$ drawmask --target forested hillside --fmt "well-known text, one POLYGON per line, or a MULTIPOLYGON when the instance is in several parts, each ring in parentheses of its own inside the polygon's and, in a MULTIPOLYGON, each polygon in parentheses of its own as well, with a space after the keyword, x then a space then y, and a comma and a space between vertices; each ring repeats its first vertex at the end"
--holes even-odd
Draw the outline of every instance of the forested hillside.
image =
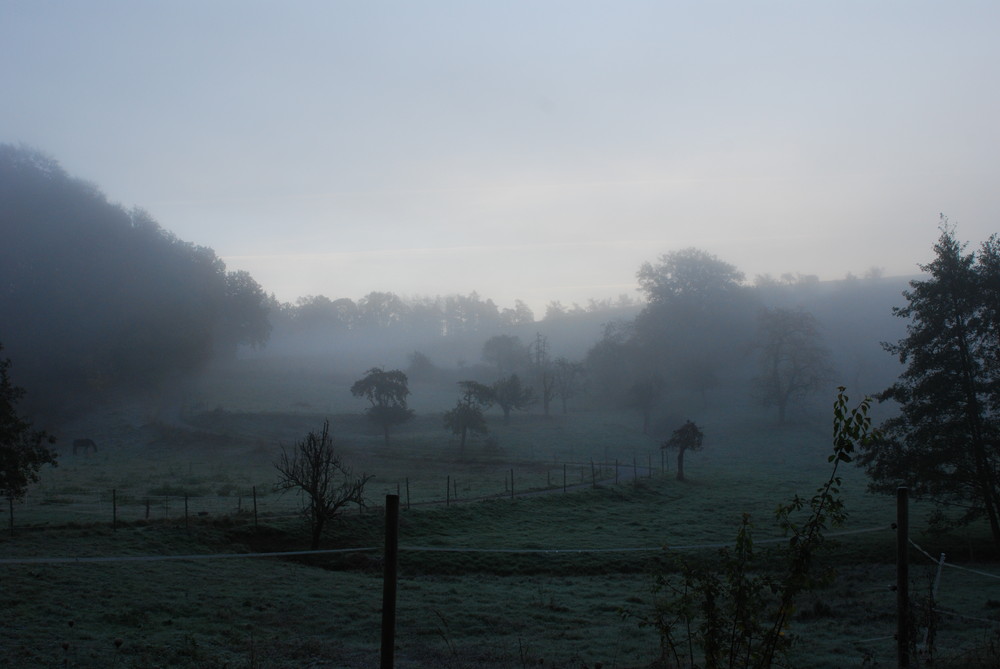
POLYGON ((58 405, 60 399, 114 389, 152 386, 172 374, 197 370, 215 355, 232 355, 240 344, 261 345, 269 338, 268 299, 261 287, 246 272, 229 272, 213 250, 180 240, 139 209, 128 210, 110 202, 96 186, 67 175, 57 162, 34 150, 0 144, 0 230, 4 231, 0 252, 0 339, 15 366, 11 373, 36 401, 58 405))

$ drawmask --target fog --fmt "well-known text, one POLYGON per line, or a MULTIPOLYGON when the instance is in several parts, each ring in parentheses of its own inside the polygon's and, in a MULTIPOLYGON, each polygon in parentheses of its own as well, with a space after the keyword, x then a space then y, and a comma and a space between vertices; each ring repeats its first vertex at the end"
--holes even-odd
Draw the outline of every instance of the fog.
POLYGON ((558 369, 571 376, 559 399, 564 409, 641 408, 647 420, 657 407, 696 407, 712 398, 772 396, 760 388, 768 347, 779 341, 806 360, 787 363, 812 369, 801 400, 842 383, 870 395, 891 384, 900 366, 880 345, 902 337, 906 322, 891 315, 906 286, 906 278, 885 277, 875 268, 864 277, 822 282, 815 275, 747 276, 740 268, 700 248, 679 249, 653 257, 632 271, 641 288, 640 298, 592 299, 583 304, 552 301, 537 315, 523 300, 501 308, 491 297, 474 292, 412 297, 372 290, 357 300, 341 295, 311 295, 283 303, 246 271, 229 269, 213 250, 181 239, 140 209, 128 210, 109 201, 99 188, 66 172, 57 161, 36 150, 0 144, 0 192, 8 241, 2 249, 2 341, 35 405, 51 411, 81 411, 124 392, 141 391, 175 417, 198 408, 189 395, 191 384, 209 369, 307 370, 332 375, 330 383, 344 386, 370 368, 403 369, 418 383, 437 387, 420 406, 427 411, 444 411, 439 390, 468 379, 489 385, 516 374, 543 399, 545 415, 551 412, 558 369), (640 402, 635 393, 654 392, 640 402))
POLYGON ((0 141, 37 147, 129 209, 137 205, 181 239, 212 248, 231 270, 247 270, 283 303, 311 294, 360 299, 373 290, 411 297, 479 293, 506 308, 523 299, 539 316, 553 299, 568 304, 636 295, 635 268, 661 252, 699 247, 738 266, 746 275, 800 273, 831 281, 881 266, 888 277, 913 274, 935 239, 938 212, 946 212, 969 240, 986 239, 998 214, 996 199, 999 95, 995 82, 997 8, 993 3, 840 3, 830 6, 651 3, 358 4, 337 2, 130 4, 103 0, 80 5, 5 2, 0 9, 0 78, 4 83, 0 141))

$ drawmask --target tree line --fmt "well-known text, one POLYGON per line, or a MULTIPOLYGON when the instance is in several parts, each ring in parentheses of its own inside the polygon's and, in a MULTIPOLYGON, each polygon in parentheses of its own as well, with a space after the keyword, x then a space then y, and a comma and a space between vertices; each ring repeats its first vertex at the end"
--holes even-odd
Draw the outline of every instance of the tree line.
POLYGON ((31 149, 3 144, 0 148, 0 227, 5 233, 0 249, 0 338, 17 361, 17 376, 24 385, 45 387, 47 397, 139 385, 153 385, 175 373, 197 370, 215 355, 232 355, 239 345, 262 346, 269 340, 269 298, 248 272, 230 272, 211 249, 185 242, 162 228, 146 212, 110 203, 94 185, 71 177, 52 159, 31 149))

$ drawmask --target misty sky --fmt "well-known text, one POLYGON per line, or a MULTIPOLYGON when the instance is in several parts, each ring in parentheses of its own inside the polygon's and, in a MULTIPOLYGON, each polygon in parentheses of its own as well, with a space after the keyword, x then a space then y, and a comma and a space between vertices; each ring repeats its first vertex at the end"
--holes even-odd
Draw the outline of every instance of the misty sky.
POLYGON ((635 293, 636 269, 664 252, 694 246, 710 251, 748 274, 814 273, 827 280, 881 266, 889 274, 911 274, 930 258, 941 211, 958 224, 958 237, 978 243, 1000 227, 1000 2, 469 2, 35 1, 0 1, 0 142, 26 143, 58 159, 69 173, 96 183, 114 202, 145 208, 166 228, 186 240, 213 247, 231 269, 247 269, 282 301, 309 294, 357 298, 375 289, 409 296, 477 292, 505 307, 521 297, 540 313, 549 300, 568 302, 635 293))

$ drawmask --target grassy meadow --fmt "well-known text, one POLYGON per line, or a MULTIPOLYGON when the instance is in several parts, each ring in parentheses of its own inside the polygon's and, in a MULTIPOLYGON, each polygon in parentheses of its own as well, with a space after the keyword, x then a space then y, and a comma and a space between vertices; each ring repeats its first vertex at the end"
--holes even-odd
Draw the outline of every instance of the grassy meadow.
MULTIPOLYGON (((417 419, 395 430, 389 446, 360 414, 365 404, 349 395, 352 376, 317 364, 278 365, 258 360, 219 370, 173 394, 175 403, 133 398, 60 425, 61 461, 14 511, 15 535, 0 537, 0 558, 185 556, 303 550, 309 543, 296 496, 273 493, 275 457, 328 418, 339 447, 356 472, 373 473, 367 510, 352 509, 328 529, 323 548, 359 551, 312 556, 0 564, 0 604, 7 615, 0 629, 0 667, 378 667, 384 494, 400 491, 402 501, 396 659, 398 667, 652 667, 660 654, 659 635, 639 621, 652 610, 654 574, 675 572, 676 557, 712 564, 720 546, 732 542, 742 513, 751 513, 762 560, 780 533, 773 523, 774 507, 797 494, 808 495, 827 478, 830 424, 827 397, 783 425, 744 397, 677 398, 671 404, 678 424, 691 417, 706 433, 705 449, 686 456, 686 483, 675 480, 673 454, 663 460, 656 441, 642 434, 640 417, 625 410, 573 408, 567 415, 514 414, 508 426, 496 410, 489 414, 492 442, 476 438, 463 450, 441 426, 440 413, 458 398, 453 383, 411 383, 417 419), (86 435, 101 445, 98 454, 73 455, 64 445, 86 435), (112 528, 112 489, 119 527, 112 528)), ((838 572, 832 583, 802 599, 790 630, 799 640, 790 661, 793 667, 894 666, 895 572, 894 499, 867 494, 863 472, 849 466, 842 471, 849 520, 822 560, 838 572)), ((936 666, 995 666, 1000 591, 995 579, 949 567, 940 578, 935 617, 936 666)), ((916 502, 911 511, 912 536, 930 555, 986 573, 1000 573, 984 527, 934 534, 926 520, 933 508, 916 502)), ((913 550, 911 573, 915 597, 928 593, 936 572, 934 562, 913 550)))

